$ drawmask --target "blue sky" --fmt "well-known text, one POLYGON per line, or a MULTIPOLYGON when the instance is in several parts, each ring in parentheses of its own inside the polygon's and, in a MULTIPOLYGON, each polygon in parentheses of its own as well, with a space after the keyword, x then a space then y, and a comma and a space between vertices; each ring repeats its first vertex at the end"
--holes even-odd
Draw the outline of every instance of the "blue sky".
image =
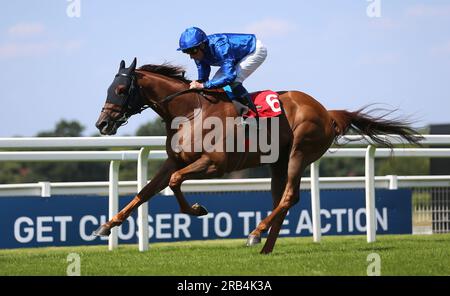
MULTIPOLYGON (((1 3, 0 15, 0 79, 2 83, 0 116, 3 122, 0 126, 0 137, 21 136, 34 136, 38 131, 52 130, 59 119, 78 120, 86 127, 85 136, 97 133, 94 124, 105 101, 106 91, 116 72, 121 59, 125 59, 128 64, 134 56, 138 58, 138 64, 169 62, 186 67, 188 77, 197 78, 193 62, 186 56, 176 51, 179 35, 186 27, 196 25, 209 34, 221 32, 254 32, 268 48, 268 59, 245 83, 248 89, 301 90, 313 96, 328 109, 355 109, 373 102, 384 103, 386 107, 401 108, 401 114, 411 115, 418 120, 415 126, 424 126, 431 123, 450 123, 450 1, 427 0, 373 0, 381 3, 381 17, 370 18, 365 11, 371 3, 366 0, 316 1, 132 1, 80 0, 81 6, 80 17, 69 17, 66 12, 70 0, 15 0, 1 3)), ((129 125, 118 130, 120 135, 133 134, 138 126, 157 116, 153 111, 149 110, 130 119, 129 125)))

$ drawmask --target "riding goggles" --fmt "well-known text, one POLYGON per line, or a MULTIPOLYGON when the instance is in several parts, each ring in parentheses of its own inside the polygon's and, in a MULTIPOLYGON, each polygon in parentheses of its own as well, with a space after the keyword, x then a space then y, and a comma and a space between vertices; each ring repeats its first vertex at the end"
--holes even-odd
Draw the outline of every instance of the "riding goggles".
POLYGON ((189 48, 181 51, 184 53, 187 54, 196 54, 199 50, 199 48, 197 47, 192 47, 194 48, 189 48))

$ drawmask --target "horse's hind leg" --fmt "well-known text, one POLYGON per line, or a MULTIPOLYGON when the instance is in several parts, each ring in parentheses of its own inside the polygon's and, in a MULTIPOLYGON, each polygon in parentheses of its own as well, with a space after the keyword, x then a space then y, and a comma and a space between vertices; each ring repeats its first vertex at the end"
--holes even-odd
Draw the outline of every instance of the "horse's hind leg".
POLYGON ((131 214, 135 209, 148 200, 153 196, 162 190, 168 185, 171 174, 176 170, 176 165, 172 159, 167 159, 161 168, 152 179, 136 196, 132 201, 109 221, 99 227, 93 234, 97 236, 109 236, 111 228, 121 225, 131 214))
MULTIPOLYGON (((286 211, 275 217, 270 228, 270 230, 263 248, 261 253, 269 253, 272 251, 282 226, 284 220, 288 212, 286 211)), ((284 171, 283 170, 284 176, 284 183, 279 182, 275 189, 272 187, 273 202, 274 202, 273 206, 274 210, 277 208, 283 195, 284 189, 286 188, 287 178, 287 170, 288 172, 287 164, 286 160, 286 165, 284 171), (275 199, 274 190, 277 194, 275 199)), ((299 186, 295 186, 293 195, 299 199, 299 186)), ((278 172, 277 177, 280 171, 276 171, 278 172)))
MULTIPOLYGON (((284 191, 286 184, 287 178, 287 174, 288 158, 284 157, 275 163, 271 165, 271 176, 272 174, 271 183, 271 192, 273 203, 273 210, 277 207, 280 201, 284 191)), ((252 246, 261 242, 261 233, 257 231, 253 231, 248 237, 247 246, 252 246)), ((281 223, 280 226, 273 225, 270 230, 270 236, 273 233, 277 235, 279 232, 281 227, 281 223)))
MULTIPOLYGON (((284 211, 274 218, 271 227, 265 243, 262 250, 261 251, 262 254, 266 254, 271 253, 275 245, 277 239, 284 220, 287 214, 287 211, 284 211)), ((299 187, 295 188, 294 187, 294 191, 293 195, 297 201, 294 202, 294 205, 299 199, 299 187)))
POLYGON ((262 253, 270 253, 273 249, 280 229, 283 221, 289 209, 299 201, 299 187, 301 176, 304 170, 303 161, 303 157, 302 152, 294 149, 291 153, 288 168, 286 185, 279 203, 269 216, 267 216, 264 220, 260 222, 256 229, 250 234, 252 235, 259 236, 273 226, 273 232, 272 229, 261 252, 262 253))
POLYGON ((278 235, 279 229, 289 209, 299 201, 299 188, 301 177, 305 168, 310 164, 312 160, 319 158, 327 147, 320 145, 315 145, 312 143, 318 143, 323 137, 320 129, 314 122, 304 122, 294 130, 294 140, 290 152, 287 173, 287 180, 282 197, 278 205, 271 214, 264 219, 251 234, 257 236, 266 231, 271 227, 274 227, 274 231, 270 233, 261 253, 270 253, 273 249, 278 235))

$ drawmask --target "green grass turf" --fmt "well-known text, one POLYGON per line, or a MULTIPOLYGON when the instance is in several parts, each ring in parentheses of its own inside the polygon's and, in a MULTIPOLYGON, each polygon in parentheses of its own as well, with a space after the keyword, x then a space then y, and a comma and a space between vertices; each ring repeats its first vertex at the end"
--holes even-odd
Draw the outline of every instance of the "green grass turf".
POLYGON ((217 240, 151 244, 149 252, 139 252, 136 245, 121 245, 117 250, 109 252, 106 246, 60 247, 26 249, 0 250, 0 275, 65 275, 68 264, 66 256, 70 253, 79 253, 81 260, 81 275, 363 275, 367 275, 368 262, 366 257, 372 253, 379 253, 381 260, 381 275, 450 275, 450 234, 424 236, 413 235, 379 235, 375 243, 368 244, 365 240, 365 236, 324 236, 320 244, 313 243, 311 238, 280 238, 273 253, 269 255, 259 255, 260 246, 249 248, 244 246, 246 240, 217 240))

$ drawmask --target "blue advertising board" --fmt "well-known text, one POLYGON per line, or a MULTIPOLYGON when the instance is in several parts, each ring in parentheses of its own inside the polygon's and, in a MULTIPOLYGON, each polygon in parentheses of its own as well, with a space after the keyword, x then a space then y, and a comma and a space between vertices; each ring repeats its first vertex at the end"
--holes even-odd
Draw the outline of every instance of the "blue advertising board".
MULTIPOLYGON (((12 248, 46 246, 64 246, 106 244, 106 239, 91 236, 92 232, 107 219, 108 201, 107 196, 53 196, 48 198, 38 197, 0 197, 0 219, 1 225, 0 248, 12 248)), ((150 242, 211 239, 224 238, 245 238, 271 210, 272 201, 270 192, 227 192, 225 193, 189 193, 185 196, 192 204, 196 202, 208 208, 209 214, 201 217, 194 217, 179 213, 178 205, 174 196, 156 196, 151 199, 149 206, 149 224, 150 242)), ((321 207, 322 235, 348 235, 365 233, 365 197, 364 190, 321 190, 321 207)), ((376 190, 376 202, 377 234, 412 234, 411 191, 407 189, 399 190, 376 190)), ((309 191, 303 191, 300 202, 290 210, 280 232, 280 236, 312 236, 311 200, 309 191)), ((137 243, 137 233, 136 212, 118 229, 120 243, 137 243)), ((120 209, 127 204, 134 196, 120 197, 120 209)))

